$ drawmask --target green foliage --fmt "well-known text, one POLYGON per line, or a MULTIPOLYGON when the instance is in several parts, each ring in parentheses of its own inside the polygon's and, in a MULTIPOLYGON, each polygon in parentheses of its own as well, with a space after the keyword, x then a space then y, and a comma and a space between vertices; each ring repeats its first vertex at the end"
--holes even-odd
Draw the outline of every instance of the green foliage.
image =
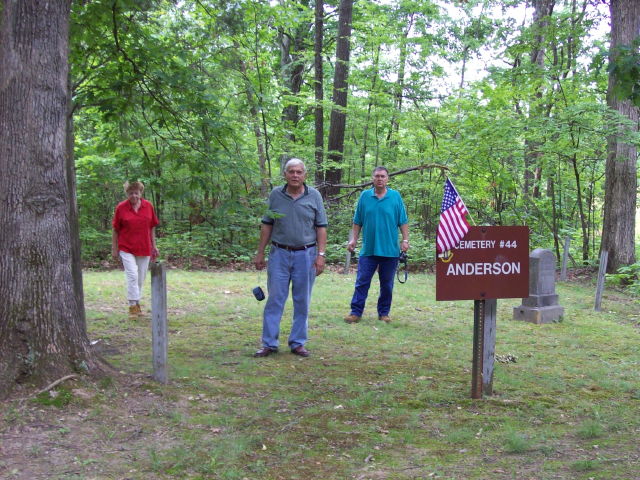
POLYGON ((97 230, 89 226, 86 226, 80 229, 81 251, 84 258, 89 261, 109 258, 111 254, 111 231, 97 230))
MULTIPOLYGON (((342 183, 356 186, 369 180, 371 168, 382 163, 394 172, 429 163, 444 166, 392 176, 391 185, 404 195, 411 223, 412 261, 431 263, 445 173, 454 180, 476 224, 529 225, 533 247, 558 248, 566 231, 573 234, 572 252, 586 265, 596 257, 601 226, 607 136, 613 131, 630 142, 637 142, 627 121, 603 107, 607 80, 603 39, 592 37, 601 12, 591 6, 581 13, 558 7, 545 25, 518 25, 509 15, 513 3, 503 3, 505 16, 477 15, 469 3, 447 4, 447 9, 435 2, 355 2, 344 156, 340 161, 315 165, 314 85, 312 81, 313 6, 305 1, 268 2, 162 1, 152 2, 74 2, 71 29, 71 72, 74 88, 75 151, 83 256, 92 263, 109 256, 110 219, 125 179, 141 179, 160 217, 159 243, 169 257, 201 256, 217 261, 250 259, 254 253, 265 188, 280 183, 281 157, 294 154, 308 161, 310 185, 330 167, 342 169, 342 183), (466 76, 463 84, 450 74, 486 51, 500 52, 482 79, 466 76), (546 51, 544 65, 530 62, 534 47, 546 51), (294 91, 292 72, 300 67, 299 89, 294 91), (406 47, 406 64, 400 65, 397 53, 406 47), (525 191, 526 167, 532 175, 525 191), (396 78, 404 70, 402 85, 396 78)), ((330 202, 329 261, 342 261, 356 189, 348 188, 330 202)), ((324 59, 325 139, 329 124, 337 15, 333 5, 325 4, 324 59)), ((634 45, 620 51, 616 74, 630 82, 634 75, 634 45)))
POLYGON ((616 274, 607 274, 607 279, 620 286, 623 287, 636 295, 640 294, 640 262, 619 268, 616 274))
POLYGON ((608 70, 613 75, 615 80, 614 87, 614 93, 621 99, 629 99, 635 106, 640 106, 640 36, 637 36, 630 45, 620 45, 615 48, 610 57, 611 59, 608 70))

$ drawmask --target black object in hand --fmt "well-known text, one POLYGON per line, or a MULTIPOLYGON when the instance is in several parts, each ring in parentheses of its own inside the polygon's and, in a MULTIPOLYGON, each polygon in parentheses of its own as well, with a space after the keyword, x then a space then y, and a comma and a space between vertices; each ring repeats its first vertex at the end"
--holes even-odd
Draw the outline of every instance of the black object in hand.
POLYGON ((398 266, 396 271, 396 275, 399 283, 406 283, 408 276, 408 255, 403 250, 398 257, 398 266), (404 273, 401 275, 401 271, 404 273))
POLYGON ((252 289, 253 294, 256 299, 256 300, 261 301, 265 299, 265 295, 264 292, 260 286, 258 286, 252 289))

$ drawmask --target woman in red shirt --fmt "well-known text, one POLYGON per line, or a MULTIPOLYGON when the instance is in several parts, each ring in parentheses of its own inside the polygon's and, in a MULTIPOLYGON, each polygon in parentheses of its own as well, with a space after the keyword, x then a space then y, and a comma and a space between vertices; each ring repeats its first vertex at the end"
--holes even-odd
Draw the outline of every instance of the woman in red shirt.
POLYGON ((157 257, 159 253, 156 247, 155 228, 159 223, 152 204, 143 198, 144 186, 142 182, 137 181, 131 183, 125 182, 124 189, 128 198, 117 205, 115 211, 112 223, 113 228, 112 239, 112 254, 115 259, 120 258, 124 267, 127 283, 127 293, 129 304, 129 315, 134 316, 143 316, 139 302, 143 285, 150 259, 157 257))

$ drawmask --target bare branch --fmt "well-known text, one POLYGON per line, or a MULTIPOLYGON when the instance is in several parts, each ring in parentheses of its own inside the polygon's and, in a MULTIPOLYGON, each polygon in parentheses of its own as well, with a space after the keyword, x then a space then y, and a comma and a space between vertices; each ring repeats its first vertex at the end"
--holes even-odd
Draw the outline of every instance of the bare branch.
MULTIPOLYGON (((450 171, 449 167, 439 164, 425 164, 417 166, 408 168, 389 173, 389 177, 404 174, 413 171, 421 171, 426 169, 435 168, 440 169, 443 171, 450 171)), ((373 184, 372 180, 364 183, 352 185, 348 184, 333 184, 326 182, 315 186, 317 188, 324 188, 329 187, 338 188, 361 189, 372 185, 373 184)))

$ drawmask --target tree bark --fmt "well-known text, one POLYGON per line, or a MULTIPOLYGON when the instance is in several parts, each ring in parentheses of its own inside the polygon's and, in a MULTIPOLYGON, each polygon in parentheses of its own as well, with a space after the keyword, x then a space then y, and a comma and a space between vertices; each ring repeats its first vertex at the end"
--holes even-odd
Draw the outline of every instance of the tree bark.
POLYGON ((261 197, 266 198, 271 190, 270 177, 271 179, 270 169, 270 165, 266 148, 267 142, 262 133, 260 122, 260 115, 256 99, 253 91, 253 87, 248 77, 246 63, 242 58, 238 58, 238 67, 245 80, 246 95, 251 117, 251 123, 254 133, 256 141, 256 149, 258 157, 258 163, 261 181, 260 186, 261 197))
POLYGON ((315 8, 314 17, 315 21, 314 48, 314 81, 315 103, 314 115, 315 117, 315 161, 316 165, 315 178, 316 185, 321 185, 324 181, 324 112, 323 103, 324 99, 323 64, 322 54, 323 48, 323 36, 324 2, 320 0, 315 0, 315 8))
POLYGON ((379 64, 381 49, 381 44, 376 45, 376 52, 374 56, 371 86, 368 93, 367 111, 364 124, 362 137, 363 141, 362 150, 360 156, 360 176, 364 178, 366 175, 366 159, 368 152, 368 139, 371 116, 372 109, 374 105, 374 99, 377 92, 377 85, 379 77, 379 64))
POLYGON ((405 74, 408 52, 408 37, 414 21, 414 13, 410 13, 406 19, 406 28, 401 32, 399 41, 400 45, 400 50, 398 66, 397 80, 394 86, 394 109, 391 118, 391 123, 388 135, 386 140, 389 148, 393 151, 395 157, 395 150, 398 144, 399 128, 399 118, 402 113, 402 107, 404 95, 405 81, 405 74))
POLYGON ((91 353, 83 315, 84 309, 82 294, 74 277, 74 246, 77 242, 73 209, 69 202, 73 187, 69 182, 68 122, 69 104, 68 75, 68 32, 70 0, 43 3, 35 0, 4 1, 0 2, 0 165, 0 253, 0 391, 0 396, 8 394, 17 383, 29 382, 40 386, 73 372, 94 372, 102 366, 91 353))
MULTIPOLYGON (((325 178, 327 183, 335 185, 340 183, 342 176, 342 168, 340 164, 342 160, 344 151, 344 141, 346 121, 346 112, 348 92, 348 82, 352 12, 353 0, 341 0, 339 8, 339 23, 336 50, 336 61, 333 90, 333 102, 334 106, 331 113, 328 146, 328 158, 331 162, 331 167, 326 170, 325 178)), ((323 196, 331 198, 340 191, 333 187, 321 188, 323 196)))
MULTIPOLYGON (((544 88, 543 83, 544 61, 546 36, 546 30, 555 5, 555 0, 533 0, 534 11, 532 28, 535 34, 530 58, 533 78, 536 83, 534 95, 531 100, 532 105, 530 118, 543 117, 546 109, 543 103, 544 88)), ((542 156, 540 150, 541 142, 537 140, 526 139, 525 146, 524 193, 526 197, 531 194, 537 199, 540 195, 539 184, 542 174, 541 160, 542 156)))
MULTIPOLYGON (((67 106, 66 155, 65 169, 67 184, 67 197, 66 201, 69 211, 69 219, 71 243, 72 265, 72 272, 76 301, 80 307, 79 314, 79 319, 84 325, 86 321, 84 302, 82 264, 79 219, 79 215, 77 201, 76 172, 74 158, 74 143, 73 105, 70 94, 67 95, 68 102, 67 106)), ((70 74, 67 86, 69 94, 72 90, 70 74)))
MULTIPOLYGON (((606 167, 604 214, 601 249, 608 251, 607 273, 614 273, 622 266, 635 263, 635 219, 637 204, 637 148, 614 134, 608 137, 607 144, 608 151, 606 167)), ((640 30, 640 0, 610 0, 611 28, 610 62, 615 62, 618 48, 624 45, 630 46, 640 30)), ((628 128, 638 131, 638 108, 634 106, 630 100, 618 98, 613 91, 617 80, 610 72, 607 99, 608 106, 631 120, 633 126, 628 128)))
MULTIPOLYGON (((291 33, 281 29, 278 36, 280 51, 281 55, 280 60, 281 75, 283 87, 283 96, 296 96, 300 93, 304 77, 306 44, 308 45, 311 24, 304 22, 296 26, 291 33)), ((300 116, 297 102, 286 101, 283 109, 282 118, 287 143, 281 156, 281 168, 291 157, 290 149, 296 142, 295 130, 298 124, 300 116)), ((308 0, 303 0, 296 8, 301 12, 308 7, 308 0)))

